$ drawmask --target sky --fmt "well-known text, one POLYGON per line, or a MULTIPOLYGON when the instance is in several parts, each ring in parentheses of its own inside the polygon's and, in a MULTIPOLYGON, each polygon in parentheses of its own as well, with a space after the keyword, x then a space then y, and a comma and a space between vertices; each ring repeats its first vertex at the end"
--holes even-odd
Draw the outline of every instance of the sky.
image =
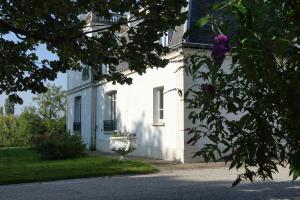
MULTIPOLYGON (((26 92, 22 92, 18 93, 23 99, 24 103, 21 105, 15 105, 15 114, 20 114, 24 108, 24 107, 29 106, 36 106, 36 104, 32 101, 32 97, 35 95, 30 92, 31 91, 26 92)), ((57 56, 53 54, 48 51, 47 50, 44 45, 40 45, 37 49, 37 51, 36 52, 40 59, 41 60, 44 58, 46 58, 50 60, 56 60, 57 58, 57 56)), ((66 74, 59 73, 55 81, 46 81, 46 85, 48 83, 53 84, 57 86, 62 86, 64 90, 66 90, 67 80, 66 74)), ((0 106, 4 106, 4 103, 7 96, 3 94, 0 94, 0 106)), ((11 34, 9 34, 6 38, 6 39, 10 39, 15 41, 17 39, 11 34)))

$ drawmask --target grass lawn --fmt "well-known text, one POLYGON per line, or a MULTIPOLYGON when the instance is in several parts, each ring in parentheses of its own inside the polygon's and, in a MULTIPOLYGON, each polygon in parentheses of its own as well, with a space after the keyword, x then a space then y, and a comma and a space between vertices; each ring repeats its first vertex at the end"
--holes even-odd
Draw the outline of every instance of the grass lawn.
POLYGON ((129 174, 142 174, 155 172, 157 170, 152 166, 143 162, 133 161, 121 161, 107 157, 93 156, 87 156, 74 159, 62 160, 48 161, 40 159, 38 154, 35 151, 28 148, 0 148, 0 184, 9 184, 29 182, 50 181, 77 178, 90 177, 107 176, 129 174))

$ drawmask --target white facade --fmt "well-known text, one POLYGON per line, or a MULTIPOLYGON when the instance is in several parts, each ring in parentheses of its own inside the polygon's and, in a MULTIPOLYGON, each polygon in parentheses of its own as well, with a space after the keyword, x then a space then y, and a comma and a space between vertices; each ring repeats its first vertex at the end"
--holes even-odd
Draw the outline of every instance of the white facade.
MULTIPOLYGON (((84 82, 80 81, 81 77, 81 72, 68 72, 68 87, 67 100, 68 104, 67 108, 68 112, 67 125, 68 129, 73 133, 74 111, 74 105, 75 97, 81 96, 82 101, 81 112, 81 134, 85 143, 89 147, 95 144, 97 150, 105 151, 109 151, 109 141, 112 131, 105 131, 103 121, 107 119, 106 108, 109 106, 105 96, 112 92, 116 92, 116 129, 123 131, 128 131, 137 134, 137 150, 132 154, 160 159, 184 161, 184 151, 183 112, 184 104, 177 92, 175 91, 168 92, 163 95, 164 105, 164 115, 163 120, 158 124, 154 117, 155 88, 163 87, 165 92, 174 88, 179 88, 183 89, 183 71, 175 72, 183 63, 176 62, 170 64, 164 68, 156 69, 147 69, 147 73, 141 76, 136 73, 132 73, 127 75, 133 78, 133 85, 123 85, 108 83, 99 83, 93 84, 88 81, 84 82)), ((180 52, 176 52, 169 55, 169 59, 181 60, 180 52)))
MULTIPOLYGON (((73 133, 74 111, 74 103, 76 97, 81 97, 81 135, 88 148, 95 147, 97 150, 109 152, 109 138, 113 131, 104 131, 104 120, 108 120, 112 116, 106 112, 111 112, 108 97, 110 94, 115 93, 116 99, 116 117, 116 129, 122 131, 128 131, 137 134, 137 150, 131 154, 153 158, 183 162, 195 162, 200 160, 192 158, 194 154, 206 141, 202 141, 195 146, 185 144, 189 137, 183 130, 192 126, 191 122, 188 118, 190 110, 186 109, 183 101, 176 91, 166 92, 175 88, 186 90, 191 84, 195 84, 182 70, 176 71, 184 63, 180 62, 170 62, 165 68, 153 69, 147 69, 147 72, 142 76, 135 73, 126 74, 133 79, 133 85, 122 85, 118 84, 114 85, 110 82, 94 83, 90 80, 82 81, 82 72, 68 72, 67 113, 67 128, 73 133), (163 108, 163 121, 157 121, 155 117, 157 106, 155 102, 157 102, 155 92, 157 88, 163 88, 164 92, 163 99, 164 103, 163 108)), ((171 53, 166 57, 172 61, 182 60, 182 48, 179 50, 171 53)), ((229 58, 225 63, 230 62, 229 58)))
MULTIPOLYGON (((183 62, 171 62, 182 60, 184 55, 192 52, 197 48, 207 49, 212 44, 207 30, 202 29, 194 33, 186 39, 183 38, 183 34, 195 21, 202 17, 202 15, 199 9, 206 5, 195 0, 189 0, 189 5, 187 9, 189 13, 189 19, 182 25, 178 27, 174 31, 169 33, 160 41, 162 45, 170 47, 173 51, 165 57, 171 61, 165 68, 153 69, 147 69, 145 74, 141 76, 135 73, 126 70, 122 72, 133 79, 133 85, 114 85, 110 82, 96 82, 91 80, 91 76, 84 81, 82 79, 82 72, 68 71, 67 112, 67 128, 73 133, 80 133, 87 147, 103 151, 109 151, 109 138, 113 132, 104 130, 108 124, 116 123, 114 128, 123 132, 126 131, 135 133, 137 137, 137 150, 132 154, 148 157, 183 162, 195 162, 200 160, 192 158, 194 154, 206 141, 202 139, 200 143, 194 146, 187 145, 186 142, 190 136, 186 135, 183 130, 192 127, 191 121, 188 118, 190 110, 185 109, 185 105, 182 99, 175 90, 166 92, 176 88, 184 91, 190 86, 195 83, 181 70, 176 70, 183 65, 183 62), (81 105, 75 104, 75 99, 80 99, 81 105), (158 92, 163 88, 164 96, 158 92), (77 113, 82 113, 79 118, 77 113), (160 96, 163 96, 163 103, 160 96), (193 49, 185 48, 189 47, 193 49)), ((227 58, 225 66, 231 61, 227 58)), ((88 20, 92 23, 93 17, 88 20)))

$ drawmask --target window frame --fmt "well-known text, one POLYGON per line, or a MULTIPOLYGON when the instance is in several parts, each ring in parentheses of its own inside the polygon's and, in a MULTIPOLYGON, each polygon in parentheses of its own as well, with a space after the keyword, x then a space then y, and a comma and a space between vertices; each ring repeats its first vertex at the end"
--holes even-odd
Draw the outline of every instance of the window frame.
POLYGON ((84 67, 83 68, 81 74, 82 72, 82 81, 86 81, 90 79, 90 70, 88 66, 84 67))
POLYGON ((81 117, 82 103, 81 96, 76 96, 74 99, 74 122, 77 123, 81 123, 81 121, 82 115, 81 117))
POLYGON ((107 99, 105 105, 106 106, 105 108, 103 124, 103 128, 104 134, 109 134, 113 132, 116 129, 117 113, 117 92, 118 91, 115 90, 105 93, 105 99, 107 99), (106 124, 112 124, 113 128, 110 128, 106 127, 106 124))
POLYGON ((153 125, 156 126, 163 126, 165 121, 165 110, 164 91, 164 87, 160 86, 162 87, 157 87, 153 89, 153 125))
POLYGON ((110 98, 110 109, 111 111, 110 116, 110 120, 112 120, 116 121, 116 92, 116 91, 109 94, 110 98))
POLYGON ((82 100, 81 96, 77 96, 75 97, 74 98, 74 108, 73 125, 73 132, 77 134, 80 134, 81 132, 82 113, 82 100))

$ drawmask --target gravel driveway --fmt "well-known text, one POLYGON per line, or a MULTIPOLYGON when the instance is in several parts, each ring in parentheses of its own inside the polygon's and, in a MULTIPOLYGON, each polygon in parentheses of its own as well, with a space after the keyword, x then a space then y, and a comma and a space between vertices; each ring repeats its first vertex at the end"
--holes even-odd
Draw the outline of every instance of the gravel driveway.
POLYGON ((0 186, 0 199, 11 200, 75 200, 79 199, 88 200, 121 200, 125 199, 136 200, 154 200, 158 199, 171 200, 176 200, 183 199, 187 200, 214 199, 240 199, 244 200, 253 199, 300 199, 300 182, 291 183, 287 169, 281 169, 280 174, 276 176, 275 181, 271 182, 256 182, 255 184, 243 183, 237 187, 231 188, 231 184, 235 177, 235 171, 229 172, 225 167, 220 168, 198 169, 192 169, 164 171, 158 174, 148 175, 126 176, 81 179, 40 183, 11 185, 7 186, 0 186))

